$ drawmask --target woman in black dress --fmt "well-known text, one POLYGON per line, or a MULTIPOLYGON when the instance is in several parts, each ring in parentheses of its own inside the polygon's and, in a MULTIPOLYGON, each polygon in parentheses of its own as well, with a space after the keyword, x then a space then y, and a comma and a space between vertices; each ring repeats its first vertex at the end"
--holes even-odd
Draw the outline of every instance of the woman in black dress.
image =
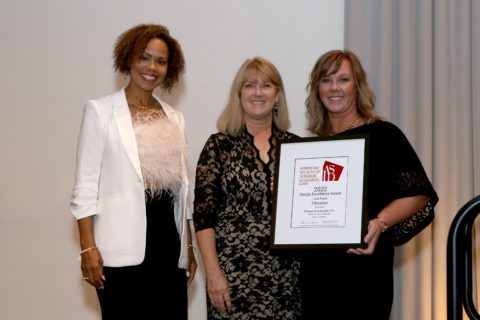
POLYGON ((358 59, 352 52, 336 50, 328 52, 320 57, 312 70, 308 87, 309 95, 306 102, 310 131, 320 136, 359 134, 368 134, 370 139, 367 206, 369 220, 367 233, 364 239, 367 248, 341 250, 337 249, 319 250, 306 254, 302 262, 302 300, 305 319, 349 319, 388 320, 393 300, 393 265, 395 238, 393 230, 402 222, 409 219, 414 223, 427 225, 431 220, 416 221, 432 210, 438 198, 415 152, 404 134, 393 124, 382 120, 374 113, 375 99, 373 92, 369 89, 365 73, 358 59))
POLYGON ((197 167, 194 208, 194 218, 197 241, 205 265, 208 299, 208 319, 297 319, 300 315, 300 292, 298 286, 299 260, 272 254, 269 250, 272 196, 270 186, 275 160, 275 150, 280 140, 295 136, 286 131, 290 125, 283 84, 279 72, 269 61, 258 57, 245 61, 238 71, 233 82, 228 103, 217 123, 219 132, 210 136, 200 156, 197 167))

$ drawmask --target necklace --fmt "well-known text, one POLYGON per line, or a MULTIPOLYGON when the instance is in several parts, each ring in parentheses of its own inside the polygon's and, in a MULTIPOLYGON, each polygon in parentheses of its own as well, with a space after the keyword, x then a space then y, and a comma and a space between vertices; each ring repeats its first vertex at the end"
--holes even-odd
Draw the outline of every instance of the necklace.
POLYGON ((153 106, 149 105, 144 105, 135 103, 129 100, 127 100, 128 104, 138 109, 145 111, 145 110, 154 109, 158 106, 158 101, 157 103, 156 99, 153 106))
POLYGON ((357 115, 350 123, 349 125, 337 131, 330 131, 329 136, 337 135, 338 134, 346 131, 356 127, 359 125, 362 120, 363 119, 359 116, 361 115, 357 115))

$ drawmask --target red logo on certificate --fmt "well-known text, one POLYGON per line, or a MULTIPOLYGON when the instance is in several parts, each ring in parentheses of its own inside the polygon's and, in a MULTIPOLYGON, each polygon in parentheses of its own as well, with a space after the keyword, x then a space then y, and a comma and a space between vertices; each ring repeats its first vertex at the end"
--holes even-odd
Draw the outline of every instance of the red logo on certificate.
POLYGON ((338 181, 344 168, 343 166, 327 161, 326 160, 323 166, 322 181, 338 181))

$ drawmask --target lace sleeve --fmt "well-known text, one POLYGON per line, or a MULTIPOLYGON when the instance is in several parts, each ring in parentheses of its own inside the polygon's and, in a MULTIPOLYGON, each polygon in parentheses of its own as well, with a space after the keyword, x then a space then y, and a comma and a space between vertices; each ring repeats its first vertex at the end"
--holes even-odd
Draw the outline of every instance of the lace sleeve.
POLYGON ((396 137, 391 141, 397 141, 394 148, 391 152, 392 157, 390 164, 392 168, 390 180, 391 180, 390 191, 391 198, 394 199, 419 195, 424 195, 430 198, 428 203, 413 215, 393 227, 391 231, 394 236, 394 245, 400 245, 405 243, 417 234, 432 222, 434 218, 434 207, 438 201, 438 197, 416 153, 406 137, 399 130, 395 130, 396 137))
POLYGON ((398 194, 402 196, 423 195, 429 196, 430 198, 429 202, 412 216, 393 226, 392 230, 393 234, 393 244, 397 246, 407 242, 431 223, 434 218, 434 207, 438 201, 438 197, 422 168, 421 168, 420 172, 416 171, 406 173, 404 172, 398 175, 396 179, 398 188, 398 194))
POLYGON ((221 179, 222 171, 221 158, 216 139, 216 135, 212 135, 207 141, 200 155, 197 165, 196 171, 195 190, 194 209, 193 218, 195 226, 195 230, 198 231, 209 228, 214 228, 216 224, 217 213, 221 195, 221 179))

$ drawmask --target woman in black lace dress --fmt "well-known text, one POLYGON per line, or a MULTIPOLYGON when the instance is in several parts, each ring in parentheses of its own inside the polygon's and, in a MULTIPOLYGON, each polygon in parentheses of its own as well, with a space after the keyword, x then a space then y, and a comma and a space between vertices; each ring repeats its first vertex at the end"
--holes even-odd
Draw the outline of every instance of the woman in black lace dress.
POLYGON ((208 299, 208 319, 297 319, 300 315, 300 292, 298 286, 299 264, 297 260, 272 254, 269 250, 271 211, 271 198, 270 183, 274 167, 275 149, 279 141, 295 136, 285 130, 290 126, 283 84, 279 72, 269 61, 258 57, 246 60, 237 73, 233 82, 228 103, 217 123, 219 132, 210 136, 200 156, 197 167, 194 208, 194 220, 198 245, 205 265, 208 299))
POLYGON ((393 300, 393 265, 395 238, 394 229, 402 222, 408 219, 414 223, 427 224, 432 220, 415 221, 431 210, 438 200, 437 196, 415 152, 403 133, 394 124, 381 120, 374 112, 375 97, 368 85, 365 73, 358 59, 352 52, 336 50, 328 52, 319 58, 310 75, 309 94, 306 103, 309 121, 309 129, 320 136, 357 134, 361 133, 368 134, 370 138, 367 206, 369 218, 368 229, 364 241, 368 246, 364 249, 333 250, 319 250, 306 256, 302 263, 302 276, 303 284, 302 299, 305 319, 350 319, 388 320, 393 300))

